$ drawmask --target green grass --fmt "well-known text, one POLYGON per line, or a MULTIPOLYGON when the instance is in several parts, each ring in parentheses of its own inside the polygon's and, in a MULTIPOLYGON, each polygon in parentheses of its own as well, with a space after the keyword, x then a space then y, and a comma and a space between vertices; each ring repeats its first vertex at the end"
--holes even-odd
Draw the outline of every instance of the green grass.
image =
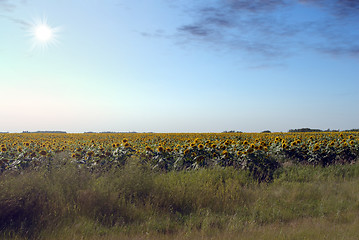
POLYGON ((85 169, 81 169, 67 161, 67 156, 61 155, 56 158, 52 168, 45 165, 37 169, 23 171, 22 173, 5 172, 0 175, 0 239, 181 239, 359 239, 359 205, 359 164, 330 166, 326 168, 294 165, 281 168, 274 173, 274 182, 258 184, 247 172, 229 167, 162 173, 153 171, 138 163, 137 159, 132 159, 124 168, 102 173, 91 173, 85 169))

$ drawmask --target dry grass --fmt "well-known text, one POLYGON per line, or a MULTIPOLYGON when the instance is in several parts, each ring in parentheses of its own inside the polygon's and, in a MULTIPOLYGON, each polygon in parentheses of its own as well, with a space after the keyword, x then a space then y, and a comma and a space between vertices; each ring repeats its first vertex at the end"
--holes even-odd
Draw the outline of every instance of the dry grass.
POLYGON ((359 165, 335 166, 324 168, 316 167, 290 166, 276 173, 274 182, 269 184, 257 184, 244 171, 227 168, 203 169, 196 171, 182 172, 157 173, 137 164, 137 160, 133 159, 123 168, 115 171, 93 174, 60 158, 50 169, 47 165, 35 170, 24 171, 20 174, 6 173, 0 175, 0 238, 5 239, 359 239, 359 231, 357 227, 359 222, 359 165))

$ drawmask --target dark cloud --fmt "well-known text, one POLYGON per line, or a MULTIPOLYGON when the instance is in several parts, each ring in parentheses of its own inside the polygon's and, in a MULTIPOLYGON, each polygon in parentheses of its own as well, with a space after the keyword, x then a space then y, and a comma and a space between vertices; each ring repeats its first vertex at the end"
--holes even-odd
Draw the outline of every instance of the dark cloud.
POLYGON ((235 50, 241 54, 268 58, 288 56, 305 48, 335 55, 343 55, 359 57, 359 44, 356 44, 359 34, 358 24, 359 20, 359 0, 353 0, 228 0, 218 0, 209 2, 203 1, 203 6, 197 6, 187 13, 192 17, 191 21, 177 28, 180 37, 189 43, 195 41, 212 46, 214 45, 235 50), (309 15, 302 14, 307 11, 309 15))
POLYGON ((199 36, 208 36, 210 33, 211 32, 202 25, 197 25, 193 24, 195 25, 186 25, 179 27, 179 31, 187 32, 192 35, 199 36))
POLYGON ((359 1, 355 0, 300 0, 299 2, 306 4, 310 4, 324 8, 328 10, 333 14, 340 17, 357 16, 358 16, 359 12, 359 1))
POLYGON ((271 11, 289 4, 284 1, 278 0, 227 0, 225 4, 227 4, 229 8, 234 10, 241 11, 247 11, 251 12, 256 13, 264 11, 271 11))
POLYGON ((354 57, 358 57, 359 55, 359 45, 355 45, 357 46, 347 46, 329 47, 324 47, 320 48, 319 46, 318 50, 319 50, 322 52, 332 55, 337 56, 349 55, 354 57))

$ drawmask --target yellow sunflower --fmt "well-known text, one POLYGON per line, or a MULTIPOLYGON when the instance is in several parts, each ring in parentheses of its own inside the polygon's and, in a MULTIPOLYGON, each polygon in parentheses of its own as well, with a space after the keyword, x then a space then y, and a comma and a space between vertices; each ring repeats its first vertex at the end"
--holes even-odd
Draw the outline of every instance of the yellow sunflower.
POLYGON ((45 150, 41 150, 39 153, 40 155, 45 156, 47 155, 47 152, 45 150))

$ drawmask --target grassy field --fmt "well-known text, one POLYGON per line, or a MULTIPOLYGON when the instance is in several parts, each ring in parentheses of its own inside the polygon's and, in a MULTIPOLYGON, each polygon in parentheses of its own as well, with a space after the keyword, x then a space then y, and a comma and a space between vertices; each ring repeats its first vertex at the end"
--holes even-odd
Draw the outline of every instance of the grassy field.
POLYGON ((229 167, 215 167, 186 171, 175 171, 165 172, 155 171, 141 163, 141 159, 132 157, 123 168, 101 172, 91 172, 70 161, 70 154, 60 153, 53 158, 52 168, 45 164, 33 169, 27 169, 21 172, 5 171, 0 176, 0 239, 7 239, 234 239, 359 239, 359 164, 333 165, 327 167, 293 164, 285 164, 274 172, 273 179, 270 183, 258 183, 248 171, 229 167))

